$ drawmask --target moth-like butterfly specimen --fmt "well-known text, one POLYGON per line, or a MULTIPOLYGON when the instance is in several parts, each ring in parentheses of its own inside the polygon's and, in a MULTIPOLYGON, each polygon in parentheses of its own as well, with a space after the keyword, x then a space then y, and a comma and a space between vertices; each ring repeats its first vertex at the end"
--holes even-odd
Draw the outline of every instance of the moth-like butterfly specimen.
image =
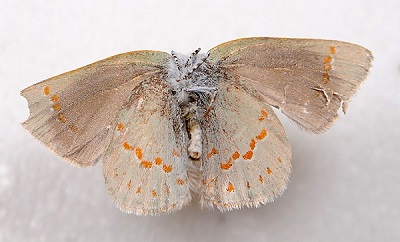
POLYGON ((78 167, 93 166, 102 159, 106 187, 117 207, 126 212, 141 215, 153 215, 171 213, 179 210, 190 202, 192 195, 199 194, 201 207, 210 208, 216 207, 221 211, 258 206, 272 201, 283 193, 287 186, 291 169, 291 149, 284 129, 270 106, 279 109, 302 128, 313 133, 321 133, 327 130, 337 118, 340 108, 344 113, 351 98, 366 77, 372 61, 371 52, 360 46, 340 41, 305 39, 265 38, 243 38, 218 45, 205 54, 198 49, 190 55, 152 51, 135 51, 117 55, 43 81, 25 89, 21 93, 28 101, 31 116, 22 125, 57 155, 78 167))

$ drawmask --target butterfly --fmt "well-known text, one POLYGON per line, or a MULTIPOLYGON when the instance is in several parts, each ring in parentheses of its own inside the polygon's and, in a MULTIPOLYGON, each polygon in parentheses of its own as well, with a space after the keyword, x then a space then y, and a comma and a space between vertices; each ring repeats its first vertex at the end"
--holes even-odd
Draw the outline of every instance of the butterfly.
POLYGON ((291 150, 286 133, 272 107, 279 109, 303 129, 312 133, 321 133, 326 131, 338 117, 339 108, 345 113, 352 96, 366 77, 373 58, 369 50, 354 44, 330 40, 275 38, 256 37, 239 39, 220 44, 204 54, 198 48, 190 55, 152 51, 134 51, 117 55, 51 78, 24 89, 20 94, 28 100, 30 115, 23 125, 32 135, 63 159, 78 167, 93 166, 102 159, 106 188, 117 207, 126 212, 138 215, 154 215, 171 213, 179 210, 190 202, 193 195, 198 194, 202 208, 217 208, 223 212, 244 207, 256 207, 272 201, 283 193, 287 186, 291 169, 291 150))

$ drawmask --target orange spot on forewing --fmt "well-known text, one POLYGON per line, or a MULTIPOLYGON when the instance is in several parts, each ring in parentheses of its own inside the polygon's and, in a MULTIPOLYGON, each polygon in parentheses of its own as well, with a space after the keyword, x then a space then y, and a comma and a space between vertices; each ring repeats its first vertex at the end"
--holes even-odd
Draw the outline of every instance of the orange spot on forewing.
POLYGON ((129 180, 129 182, 127 184, 127 189, 130 190, 131 186, 131 180, 129 180))
POLYGON ((54 111, 60 111, 61 110, 61 106, 57 103, 56 102, 53 106, 54 111))
POLYGON ((157 193, 155 189, 153 189, 152 192, 152 196, 155 197, 157 196, 157 193))
POLYGON ((263 178, 260 174, 259 176, 259 180, 262 184, 263 182, 263 178))
POLYGON ((332 57, 331 56, 327 56, 324 60, 324 63, 330 63, 332 59, 332 57))
POLYGON ((138 187, 136 193, 139 194, 141 193, 141 187, 138 187))
POLYGON ((58 114, 58 118, 62 123, 66 123, 67 120, 66 120, 65 116, 61 113, 58 114))
POLYGON ((178 186, 179 185, 183 185, 184 183, 184 181, 182 179, 178 178, 177 181, 178 186))
POLYGON ((45 94, 43 95, 49 95, 50 94, 50 90, 49 86, 45 86, 44 89, 43 93, 45 94))
POLYGON ((54 94, 54 95, 51 96, 51 101, 53 102, 57 102, 58 100, 58 96, 54 94))
POLYGON ((267 168, 267 172, 268 174, 272 174, 272 170, 268 167, 267 168))
POLYGON ((336 50, 334 46, 330 46, 330 54, 335 54, 336 52, 336 50))

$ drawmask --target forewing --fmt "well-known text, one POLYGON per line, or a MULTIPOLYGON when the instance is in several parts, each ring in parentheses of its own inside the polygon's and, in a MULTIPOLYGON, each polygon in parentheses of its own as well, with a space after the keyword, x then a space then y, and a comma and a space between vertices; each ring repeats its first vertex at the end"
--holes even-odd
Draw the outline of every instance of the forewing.
POLYGON ((22 124, 35 137, 47 146, 58 155, 77 166, 90 166, 96 164, 98 158, 104 150, 106 138, 110 128, 114 128, 116 115, 129 96, 130 92, 139 84, 153 75, 157 75, 167 62, 168 54, 154 51, 138 51, 117 55, 43 81, 25 89, 21 93, 28 101, 30 112, 29 119, 22 124))
POLYGON ((202 127, 204 131, 202 165, 203 177, 201 191, 201 202, 203 207, 210 207, 214 205, 223 212, 243 207, 256 207, 262 204, 272 201, 286 189, 291 169, 291 151, 286 134, 280 122, 269 105, 261 101, 262 97, 256 98, 250 95, 245 83, 232 83, 228 81, 219 86, 214 107, 204 121, 202 127))
POLYGON ((127 105, 118 113, 118 125, 114 128, 110 144, 103 158, 103 170, 107 188, 112 198, 121 210, 139 215, 154 215, 174 212, 180 209, 190 201, 189 184, 186 170, 187 160, 186 145, 187 141, 184 137, 182 122, 178 119, 180 110, 178 106, 173 100, 168 88, 161 84, 161 80, 153 78, 148 82, 144 82, 135 89, 127 105))
POLYGON ((344 42, 327 40, 302 39, 264 38, 245 38, 224 43, 213 48, 210 52, 210 60, 215 63, 228 74, 247 82, 264 95, 269 104, 281 108, 282 112, 292 119, 305 129, 315 133, 325 132, 338 116, 338 109, 342 106, 345 113, 347 104, 355 93, 362 82, 366 77, 373 58, 370 51, 360 46, 344 42))

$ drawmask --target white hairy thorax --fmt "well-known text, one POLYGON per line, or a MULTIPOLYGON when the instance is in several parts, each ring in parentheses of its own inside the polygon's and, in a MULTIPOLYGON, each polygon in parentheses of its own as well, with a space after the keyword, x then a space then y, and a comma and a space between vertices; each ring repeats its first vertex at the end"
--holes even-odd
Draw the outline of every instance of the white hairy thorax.
POLYGON ((178 103, 181 110, 181 116, 186 121, 186 125, 189 137, 188 149, 187 149, 189 157, 193 159, 199 159, 202 155, 202 132, 200 124, 201 117, 204 112, 204 107, 210 105, 210 101, 216 92, 216 80, 209 75, 212 70, 210 65, 206 60, 209 54, 199 53, 200 47, 190 55, 185 55, 171 51, 172 57, 168 63, 167 74, 167 82, 172 92, 178 103))

